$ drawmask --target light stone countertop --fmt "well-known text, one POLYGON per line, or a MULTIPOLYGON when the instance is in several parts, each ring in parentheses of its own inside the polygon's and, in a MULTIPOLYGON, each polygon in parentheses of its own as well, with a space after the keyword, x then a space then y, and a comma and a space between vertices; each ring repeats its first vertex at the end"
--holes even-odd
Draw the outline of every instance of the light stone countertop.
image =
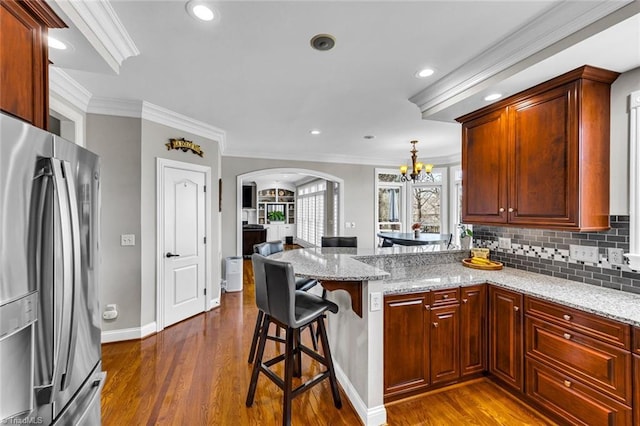
MULTIPOLYGON (((372 259, 389 259, 397 256, 420 252, 393 247, 384 249, 327 249, 315 248, 286 251, 272 255, 273 259, 291 262, 297 276, 339 281, 358 280, 384 280, 384 295, 413 293, 442 288, 488 283, 592 313, 640 327, 640 295, 605 288, 510 268, 505 268, 499 271, 486 271, 468 268, 459 263, 419 264, 382 269, 362 262, 356 258, 368 259, 370 264, 372 259)), ((457 252, 451 251, 452 257, 457 252)))
POLYGON ((640 327, 640 295, 591 285, 510 268, 505 268, 498 271, 486 271, 468 268, 456 263, 443 264, 406 268, 399 268, 389 271, 392 275, 384 281, 384 295, 421 292, 441 288, 488 283, 592 313, 640 327))

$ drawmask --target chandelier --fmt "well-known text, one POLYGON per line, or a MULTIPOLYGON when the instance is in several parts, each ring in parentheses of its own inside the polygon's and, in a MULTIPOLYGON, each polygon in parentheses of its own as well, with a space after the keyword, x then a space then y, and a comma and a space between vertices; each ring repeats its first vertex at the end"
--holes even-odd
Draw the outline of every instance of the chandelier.
POLYGON ((424 164, 418 161, 416 146, 418 142, 416 139, 410 142, 412 144, 411 155, 412 166, 411 173, 407 176, 408 166, 404 165, 400 166, 401 178, 402 183, 410 181, 414 182, 424 182, 433 180, 431 173, 433 168, 433 164, 424 164))

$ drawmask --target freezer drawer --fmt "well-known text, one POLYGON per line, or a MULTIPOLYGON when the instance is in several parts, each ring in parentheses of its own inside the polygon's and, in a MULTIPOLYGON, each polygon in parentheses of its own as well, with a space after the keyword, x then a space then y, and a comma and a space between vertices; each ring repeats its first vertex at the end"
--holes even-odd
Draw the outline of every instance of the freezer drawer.
POLYGON ((83 386, 79 392, 72 400, 67 407, 53 423, 56 426, 95 426, 101 424, 101 392, 104 386, 106 379, 106 372, 101 371, 101 362, 94 371, 96 371, 83 386))

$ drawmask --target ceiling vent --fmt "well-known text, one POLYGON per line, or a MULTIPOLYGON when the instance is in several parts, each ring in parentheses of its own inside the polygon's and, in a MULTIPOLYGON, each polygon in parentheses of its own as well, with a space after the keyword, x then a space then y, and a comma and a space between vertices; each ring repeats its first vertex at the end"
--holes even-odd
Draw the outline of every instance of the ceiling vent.
POLYGON ((327 51, 331 49, 335 46, 335 38, 328 34, 318 34, 312 38, 310 42, 312 47, 317 50, 322 51, 327 51))

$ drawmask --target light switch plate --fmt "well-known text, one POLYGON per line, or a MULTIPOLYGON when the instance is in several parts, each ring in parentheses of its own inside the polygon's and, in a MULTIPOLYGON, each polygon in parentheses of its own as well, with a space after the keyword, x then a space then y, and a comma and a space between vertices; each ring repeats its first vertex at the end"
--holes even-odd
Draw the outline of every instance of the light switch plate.
POLYGON ((625 263, 624 260, 624 251, 623 249, 615 248, 608 248, 608 260, 610 264, 615 265, 622 265, 625 263))
POLYGON ((511 240, 512 239, 508 238, 499 237, 498 242, 498 247, 504 249, 510 249, 511 247, 511 240))
POLYGON ((599 251, 597 246, 588 246, 574 245, 570 245, 570 258, 574 260, 590 262, 594 263, 598 263, 599 259, 599 251))
POLYGON ((379 311, 382 309, 382 296, 381 292, 372 292, 370 295, 370 312, 379 311))

